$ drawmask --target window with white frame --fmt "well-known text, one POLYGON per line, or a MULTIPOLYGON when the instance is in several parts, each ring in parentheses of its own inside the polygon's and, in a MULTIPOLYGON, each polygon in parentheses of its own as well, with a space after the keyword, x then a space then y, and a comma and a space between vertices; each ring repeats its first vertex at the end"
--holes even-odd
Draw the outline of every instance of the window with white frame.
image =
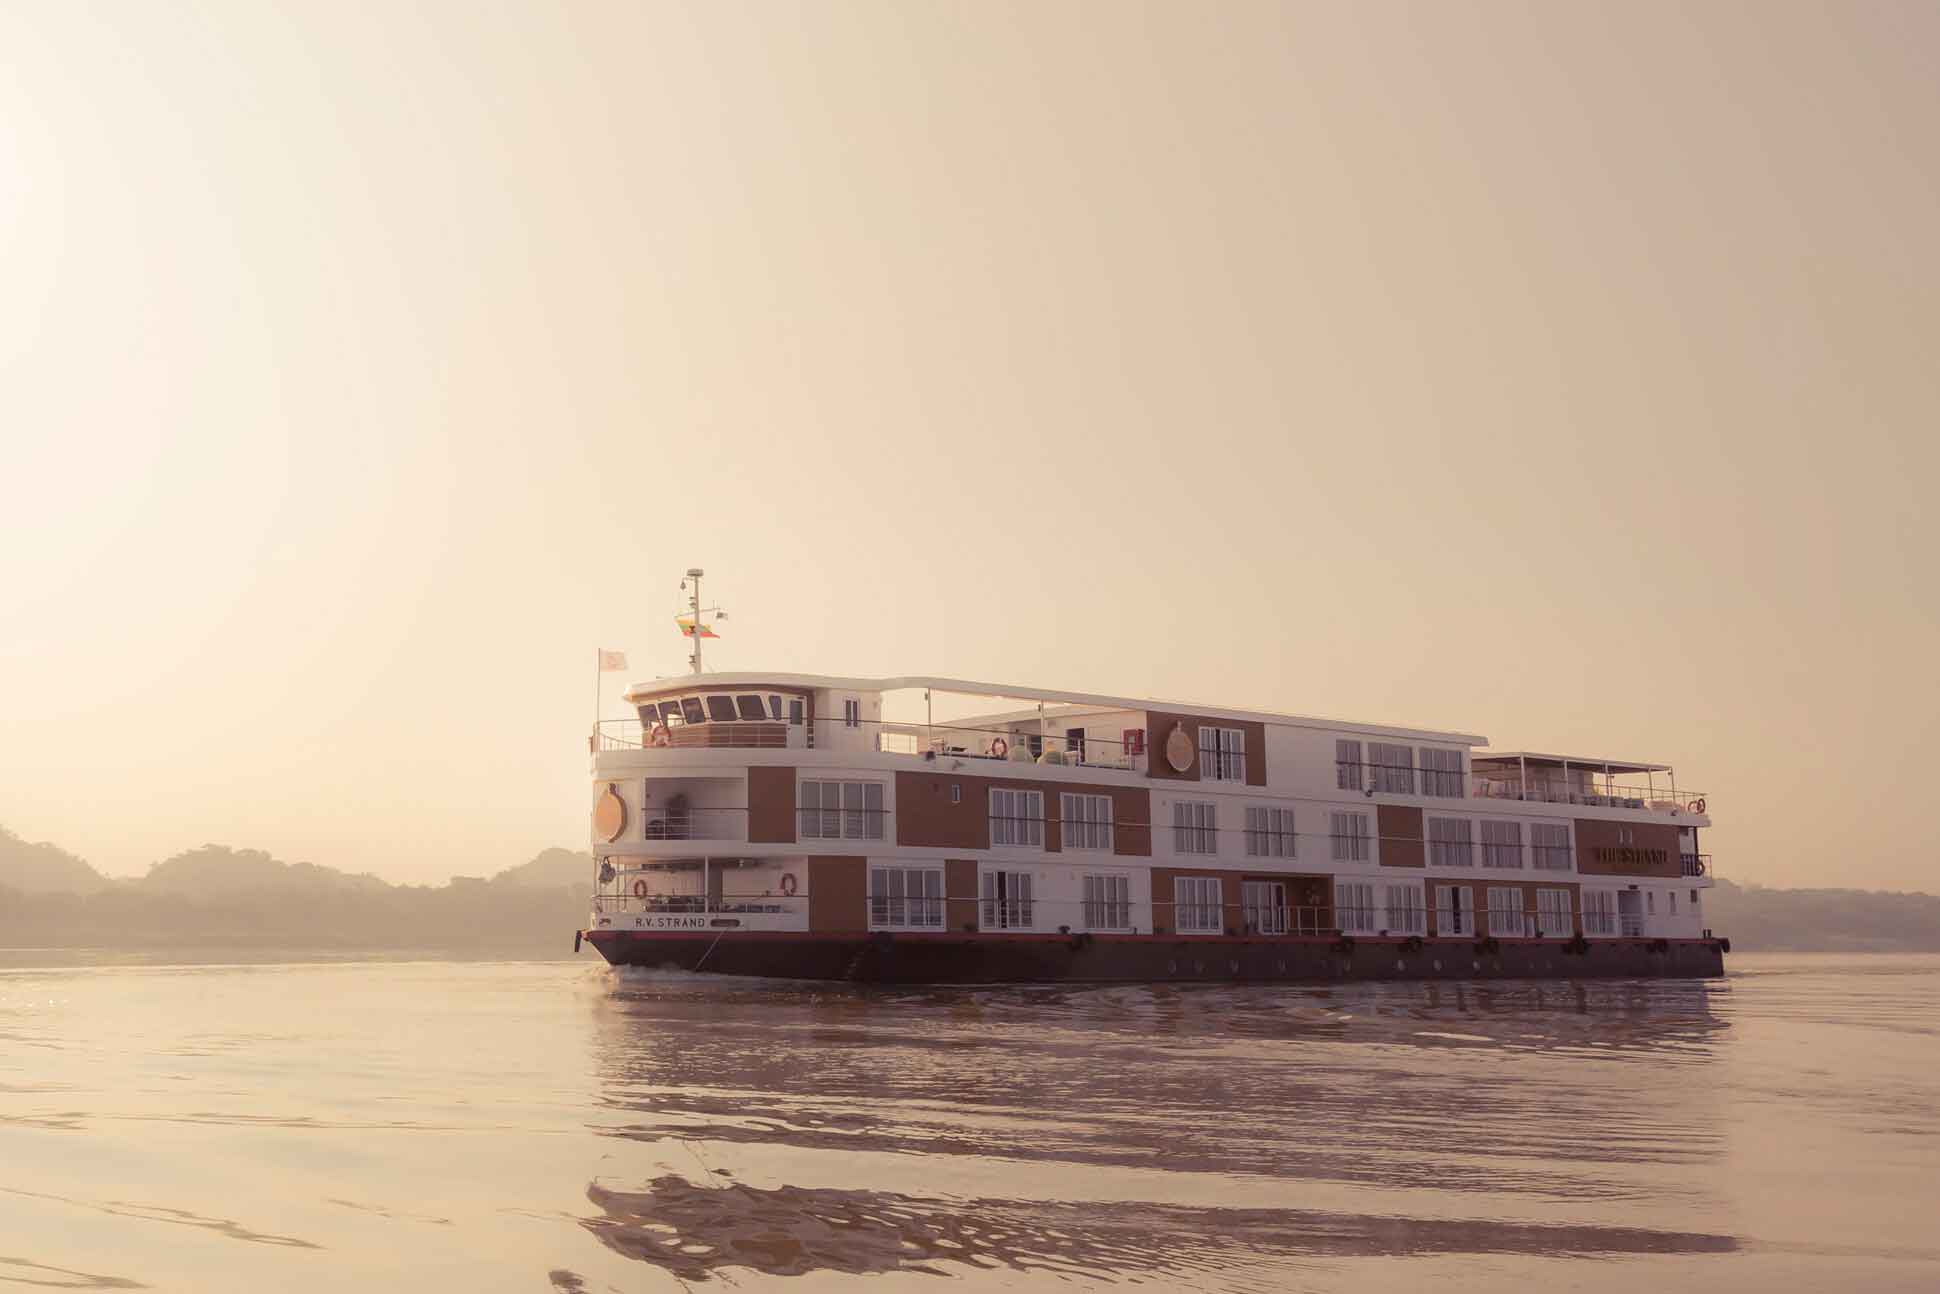
POLYGON ((1419 752, 1421 771, 1421 795, 1451 798, 1466 798, 1463 773, 1463 755, 1461 751, 1422 747, 1419 752))
POLYGON ((1027 871, 985 870, 981 874, 981 928, 986 929, 1031 929, 1034 923, 1033 874, 1027 871))
POLYGON ((1618 933, 1617 902, 1614 891, 1585 889, 1582 893, 1582 916, 1585 935, 1604 935, 1613 936, 1618 933))
POLYGON ((1526 922, 1523 907, 1522 889, 1518 886, 1492 887, 1487 890, 1490 935, 1500 937, 1522 937, 1526 932, 1526 922))
POLYGON ((847 727, 860 727, 861 708, 859 699, 850 698, 844 700, 844 722, 847 727))
POLYGON ((1370 855, 1369 842, 1369 818, 1365 812, 1335 811, 1330 814, 1331 857, 1335 861, 1367 861, 1370 855))
POLYGON ((1405 745, 1374 742, 1369 744, 1369 762, 1372 770, 1374 790, 1381 793, 1413 794, 1415 789, 1413 748, 1405 745))
POLYGON ((1471 935, 1475 933, 1475 921, 1471 886, 1435 885, 1437 936, 1446 937, 1471 935))
POLYGON ((1668 909, 1668 915, 1674 916, 1677 915, 1677 897, 1675 891, 1667 891, 1668 909))
POLYGON ((1216 807, 1213 802, 1175 801, 1173 807, 1175 851, 1179 853, 1212 855, 1217 853, 1216 807))
POLYGON ((1537 934, 1548 937, 1566 937, 1574 934, 1575 928, 1572 911, 1571 893, 1568 889, 1544 887, 1536 890, 1537 934))
POLYGON ((1469 867, 1473 865, 1473 824, 1470 819, 1430 817, 1426 820, 1428 843, 1428 863, 1435 867, 1469 867))
POLYGON ((1383 885, 1384 894, 1382 928, 1392 935, 1426 935, 1426 912, 1423 900, 1423 886, 1413 882, 1390 882, 1383 885))
POLYGON ((880 840, 885 836, 884 785, 876 782, 817 780, 805 780, 799 784, 800 836, 805 839, 857 839, 880 840))
POLYGON ((1259 934, 1285 934, 1288 929, 1288 915, 1286 899, 1286 887, 1282 881, 1242 881, 1242 913, 1245 932, 1259 934))
POLYGON ((1174 881, 1175 929, 1181 933, 1220 933, 1224 930, 1220 877, 1176 877, 1174 881))
POLYGON ((1104 874, 1087 874, 1082 877, 1084 919, 1087 930, 1109 931, 1126 930, 1131 928, 1129 877, 1123 874, 1108 873, 1104 874))
POLYGON ((1293 809, 1249 805, 1245 810, 1245 851, 1248 856, 1291 858, 1296 857, 1296 841, 1293 809))
POLYGON ((1572 871, 1571 827, 1566 823, 1531 823, 1530 828, 1531 860, 1536 869, 1563 871, 1572 871))
POLYGON ((1521 824, 1517 821, 1484 819, 1481 824, 1482 866, 1491 868, 1518 869, 1523 868, 1521 824))
POLYGON ((1375 905, 1373 882, 1337 881, 1335 889, 1335 918, 1337 928, 1344 933, 1372 933, 1376 930, 1377 911, 1375 905))
POLYGON ((1200 775, 1202 780, 1246 781, 1245 732, 1241 729, 1206 726, 1200 726, 1200 775))
POLYGON ((1113 800, 1111 796, 1073 793, 1062 793, 1061 798, 1061 847, 1066 850, 1085 850, 1109 852, 1113 849, 1113 800))
POLYGON ((894 929, 942 929, 944 924, 944 874, 940 867, 873 866, 870 871, 869 916, 871 928, 894 929))
POLYGON ((1366 787, 1361 741, 1357 740, 1336 739, 1337 788, 1362 792, 1366 787))
POLYGON ((1043 844, 1043 795, 1041 791, 1004 788, 992 788, 989 793, 991 842, 994 847, 1014 847, 1041 848, 1043 844))

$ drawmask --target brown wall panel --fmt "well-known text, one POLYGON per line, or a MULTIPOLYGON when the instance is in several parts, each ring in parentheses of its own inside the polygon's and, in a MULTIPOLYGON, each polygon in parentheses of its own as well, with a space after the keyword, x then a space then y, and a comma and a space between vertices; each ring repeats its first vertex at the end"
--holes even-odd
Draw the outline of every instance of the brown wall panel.
POLYGON ((809 924, 812 931, 857 931, 867 929, 867 865, 863 857, 821 857, 809 859, 809 924))
POLYGON ((998 787, 1043 792, 1045 850, 1061 853, 1061 793, 1108 794, 1113 800, 1115 856, 1150 856, 1150 794, 1144 787, 1119 787, 1070 782, 967 775, 951 771, 919 772, 897 771, 895 789, 896 840, 899 844, 933 848, 990 850, 989 790, 998 787), (951 787, 959 790, 961 798, 952 803, 951 787))
POLYGON ((975 859, 949 859, 945 861, 946 929, 951 931, 974 930, 978 922, 977 901, 979 893, 978 865, 975 859))
POLYGON ((792 767, 750 766, 748 770, 748 841, 756 843, 793 843, 796 839, 797 822, 796 803, 796 770, 792 767))
POLYGON ((1377 832, 1379 839, 1379 859, 1382 866, 1425 868, 1425 847, 1423 843, 1423 812, 1419 807, 1381 804, 1377 808, 1377 832))
POLYGON ((1628 823, 1602 819, 1577 818, 1575 822, 1577 872, 1584 874, 1642 877, 1680 877, 1682 868, 1677 826, 1668 824, 1628 823), (1624 832, 1629 833, 1629 844, 1623 841, 1624 832))
POLYGON ((1267 782, 1264 722, 1218 719, 1178 712, 1147 711, 1145 715, 1148 770, 1150 776, 1161 780, 1184 781, 1200 781, 1197 755, 1199 747, 1199 729, 1201 725, 1236 728, 1245 732, 1247 785, 1265 786, 1267 782), (1194 757, 1185 772, 1175 772, 1166 759, 1165 746, 1173 729, 1182 724, 1194 750, 1194 757))

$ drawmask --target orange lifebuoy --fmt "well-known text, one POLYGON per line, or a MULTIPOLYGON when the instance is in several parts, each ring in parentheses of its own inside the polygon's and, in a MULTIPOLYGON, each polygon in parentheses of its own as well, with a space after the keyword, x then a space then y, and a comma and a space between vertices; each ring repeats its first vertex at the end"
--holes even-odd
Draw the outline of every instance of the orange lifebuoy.
POLYGON ((792 896, 797 893, 798 883, 793 873, 783 873, 780 884, 782 893, 786 896, 792 896))
POLYGON ((1001 759, 1007 758, 1009 751, 1008 743, 1004 737, 996 737, 990 745, 990 756, 1001 759))
POLYGON ((1689 811, 1696 814, 1702 814, 1706 812, 1706 801, 1702 798, 1691 800, 1688 806, 1689 811))
POLYGON ((632 892, 635 897, 641 899, 645 899, 648 894, 648 886, 646 881, 642 878, 635 881, 632 887, 632 892))
POLYGON ((665 722, 654 725, 649 737, 649 745, 656 747, 666 747, 671 745, 671 734, 665 722))

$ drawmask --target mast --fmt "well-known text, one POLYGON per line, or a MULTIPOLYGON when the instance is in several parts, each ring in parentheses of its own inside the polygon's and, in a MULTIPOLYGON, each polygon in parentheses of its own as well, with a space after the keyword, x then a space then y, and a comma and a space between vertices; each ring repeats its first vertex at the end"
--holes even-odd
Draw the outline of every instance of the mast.
POLYGON ((686 572, 691 588, 690 608, 691 612, 690 636, 693 644, 690 662, 694 674, 702 673, 702 643, 700 582, 704 573, 701 568, 691 568, 686 572))

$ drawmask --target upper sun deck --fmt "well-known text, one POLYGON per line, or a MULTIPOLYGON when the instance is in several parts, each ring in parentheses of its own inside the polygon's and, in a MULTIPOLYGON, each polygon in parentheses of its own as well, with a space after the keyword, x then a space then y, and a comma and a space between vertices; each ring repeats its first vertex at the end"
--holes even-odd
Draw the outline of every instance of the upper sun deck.
MULTIPOLYGON (((633 683, 624 694, 637 717, 600 722, 592 744, 602 766, 633 765, 621 752, 668 750, 720 749, 813 752, 804 763, 863 757, 870 764, 947 759, 960 768, 985 767, 1008 776, 1034 765, 1044 775, 1115 781, 1131 776, 1173 777, 1184 771, 1164 737, 1168 730, 1204 735, 1202 724, 1230 724, 1258 733, 1250 759, 1260 762, 1285 735, 1269 736, 1269 729, 1297 730, 1301 762, 1336 763, 1331 789, 1391 794, 1525 801, 1661 813, 1704 812, 1689 791, 1679 793, 1669 765, 1485 750, 1486 738, 1475 734, 925 676, 867 678, 780 673, 718 672, 633 683), (1425 753, 1415 769, 1415 747, 1461 756, 1467 765, 1440 763, 1431 771, 1425 753), (1394 765, 1397 750, 1408 755, 1406 768, 1394 765)), ((1194 761, 1221 757, 1195 750, 1194 761)))

